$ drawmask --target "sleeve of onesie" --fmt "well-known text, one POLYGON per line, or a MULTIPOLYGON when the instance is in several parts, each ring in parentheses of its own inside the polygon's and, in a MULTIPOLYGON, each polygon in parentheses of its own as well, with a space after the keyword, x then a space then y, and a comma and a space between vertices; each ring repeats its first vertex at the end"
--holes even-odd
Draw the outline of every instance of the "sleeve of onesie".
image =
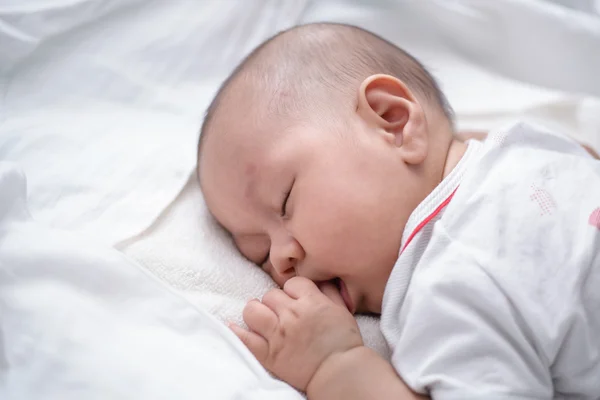
POLYGON ((423 271, 415 272, 402 308, 400 328, 392 357, 392 362, 406 383, 416 391, 429 394, 434 400, 503 399, 551 399, 553 395, 550 367, 535 342, 535 332, 530 331, 532 324, 526 323, 502 288, 473 257, 465 256, 461 250, 450 244, 441 263, 428 265, 423 271))

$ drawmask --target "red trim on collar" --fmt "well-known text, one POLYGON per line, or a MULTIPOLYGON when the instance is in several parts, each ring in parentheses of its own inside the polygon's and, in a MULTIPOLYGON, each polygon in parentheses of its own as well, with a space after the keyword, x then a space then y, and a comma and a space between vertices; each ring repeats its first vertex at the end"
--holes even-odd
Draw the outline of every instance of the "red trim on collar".
POLYGON ((400 254, 402 254, 414 238, 419 231, 424 227, 434 218, 449 204, 452 199, 458 188, 458 186, 442 203, 415 228, 408 238, 400 254))

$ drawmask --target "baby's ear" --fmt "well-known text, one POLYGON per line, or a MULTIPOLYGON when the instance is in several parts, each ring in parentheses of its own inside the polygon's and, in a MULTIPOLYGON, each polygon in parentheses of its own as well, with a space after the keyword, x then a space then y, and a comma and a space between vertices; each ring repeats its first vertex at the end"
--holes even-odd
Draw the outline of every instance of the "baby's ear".
POLYGON ((411 164, 419 164, 426 159, 428 148, 428 135, 424 112, 420 104, 409 88, 400 80, 389 75, 377 74, 369 77, 364 80, 359 88, 357 113, 368 125, 373 126, 382 134, 389 143, 395 145, 406 163, 411 164))

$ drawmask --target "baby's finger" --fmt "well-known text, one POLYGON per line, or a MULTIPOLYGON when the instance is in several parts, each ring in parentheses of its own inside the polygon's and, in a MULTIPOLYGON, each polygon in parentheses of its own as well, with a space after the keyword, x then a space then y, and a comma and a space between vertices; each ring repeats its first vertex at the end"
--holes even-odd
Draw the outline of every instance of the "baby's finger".
POLYGON ((267 358, 268 354, 268 343, 266 339, 255 333, 244 329, 232 323, 228 326, 244 344, 263 366, 267 358))
POLYGON ((288 309, 291 307, 294 300, 286 294, 286 293, 279 289, 273 289, 264 295, 262 299, 262 303, 275 312, 279 316, 284 309, 288 309))
POLYGON ((251 331, 255 332, 267 339, 270 337, 275 330, 278 324, 278 318, 274 311, 257 300, 251 300, 246 306, 243 311, 243 318, 245 323, 247 324, 251 331))
POLYGON ((304 296, 311 294, 319 293, 319 290, 314 282, 306 278, 302 277, 294 277, 285 282, 283 289, 284 292, 294 299, 297 299, 304 296))
POLYGON ((322 293, 333 302, 338 305, 346 309, 346 305, 340 292, 336 286, 332 282, 328 281, 329 282, 321 282, 318 286, 322 293))

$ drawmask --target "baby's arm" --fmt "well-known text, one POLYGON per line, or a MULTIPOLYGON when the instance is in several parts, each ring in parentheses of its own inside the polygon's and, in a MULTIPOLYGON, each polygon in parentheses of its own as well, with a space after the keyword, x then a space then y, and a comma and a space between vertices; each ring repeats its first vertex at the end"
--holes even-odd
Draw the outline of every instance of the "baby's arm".
POLYGON ((231 328, 264 367, 281 379, 298 389, 307 393, 309 399, 386 399, 405 400, 420 399, 403 382, 390 364, 373 351, 364 346, 356 321, 347 309, 337 289, 332 285, 320 285, 320 290, 311 280, 295 277, 285 283, 283 290, 275 289, 266 294, 261 301, 253 300, 248 303, 243 315, 249 331, 232 324, 231 328))
POLYGON ((402 400, 417 399, 427 399, 427 397, 418 395, 411 391, 396 373, 391 364, 382 358, 374 350, 361 346, 342 353, 331 355, 316 372, 307 389, 307 395, 310 400, 346 399, 350 400, 355 399, 398 399, 402 400))

